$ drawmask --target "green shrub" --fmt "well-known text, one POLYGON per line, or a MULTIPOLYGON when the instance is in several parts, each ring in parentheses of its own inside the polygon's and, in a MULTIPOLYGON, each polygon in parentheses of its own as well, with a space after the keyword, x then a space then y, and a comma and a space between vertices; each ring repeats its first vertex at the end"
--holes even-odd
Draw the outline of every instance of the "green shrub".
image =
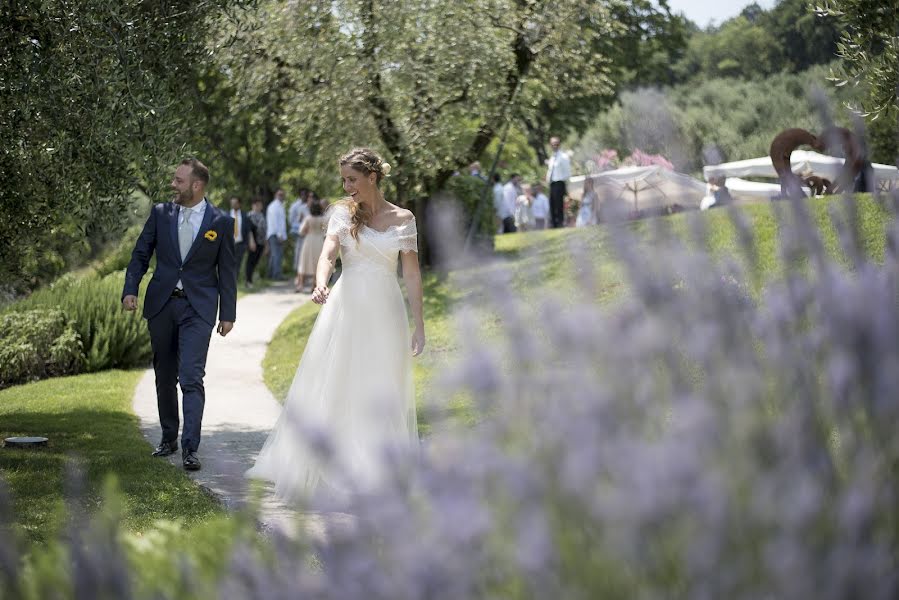
MULTIPOLYGON (((120 301, 123 282, 121 273, 114 273, 103 277, 89 276, 81 278, 65 277, 48 287, 39 290, 26 299, 11 306, 8 310, 16 312, 27 309, 57 309, 62 311, 77 333, 83 345, 85 361, 84 370, 91 372, 114 368, 129 368, 146 365, 152 356, 148 331, 139 311, 132 313, 123 312, 120 301)), ((150 278, 144 277, 144 286, 150 278)))
MULTIPOLYGON (((96 265, 96 272, 100 277, 104 277, 113 273, 123 272, 126 268, 130 261, 135 242, 139 237, 144 225, 143 223, 136 223, 123 232, 116 243, 115 243, 108 248, 96 265)), ((150 268, 152 269, 155 264, 155 253, 150 268)))
POLYGON ((495 211, 493 207, 493 198, 491 185, 483 180, 472 176, 461 175, 450 178, 446 185, 445 192, 457 201, 462 215, 462 234, 466 236, 472 224, 472 220, 476 220, 473 242, 479 246, 493 247, 493 242, 495 211))
POLYGON ((86 365, 81 339, 62 311, 57 309, 35 309, 19 312, 13 312, 0 316, 0 388, 40 378, 78 373, 86 365))

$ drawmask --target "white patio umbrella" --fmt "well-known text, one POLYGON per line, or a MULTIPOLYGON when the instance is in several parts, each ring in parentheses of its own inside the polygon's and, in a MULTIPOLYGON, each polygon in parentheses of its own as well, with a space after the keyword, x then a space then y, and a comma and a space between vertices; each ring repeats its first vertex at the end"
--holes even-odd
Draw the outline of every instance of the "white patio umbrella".
POLYGON ((572 177, 569 181, 569 191, 582 194, 584 180, 588 177, 593 180, 595 189, 601 202, 626 202, 632 210, 642 210, 679 204, 685 207, 698 208, 706 189, 706 184, 689 176, 671 171, 659 166, 626 167, 587 176, 572 177))

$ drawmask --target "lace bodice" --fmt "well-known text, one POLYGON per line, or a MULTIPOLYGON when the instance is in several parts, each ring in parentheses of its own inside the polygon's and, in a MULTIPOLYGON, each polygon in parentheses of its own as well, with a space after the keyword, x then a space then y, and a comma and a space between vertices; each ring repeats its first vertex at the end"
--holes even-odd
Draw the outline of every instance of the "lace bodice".
POLYGON ((351 218, 347 206, 338 205, 332 209, 328 223, 327 235, 334 235, 338 237, 341 247, 341 258, 344 271, 367 267, 382 269, 387 273, 395 275, 400 252, 407 251, 417 252, 417 229, 414 217, 403 224, 391 226, 386 231, 379 231, 363 225, 359 232, 358 241, 351 235, 351 218))

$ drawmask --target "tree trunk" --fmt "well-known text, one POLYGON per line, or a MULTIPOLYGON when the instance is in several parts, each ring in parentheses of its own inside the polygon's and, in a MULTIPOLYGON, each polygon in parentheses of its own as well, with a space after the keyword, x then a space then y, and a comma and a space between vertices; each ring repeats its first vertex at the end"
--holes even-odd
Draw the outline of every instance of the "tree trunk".
POLYGON ((539 167, 545 167, 549 158, 546 148, 546 144, 548 141, 547 123, 539 115, 534 119, 523 119, 523 123, 525 127, 528 143, 535 152, 539 167))

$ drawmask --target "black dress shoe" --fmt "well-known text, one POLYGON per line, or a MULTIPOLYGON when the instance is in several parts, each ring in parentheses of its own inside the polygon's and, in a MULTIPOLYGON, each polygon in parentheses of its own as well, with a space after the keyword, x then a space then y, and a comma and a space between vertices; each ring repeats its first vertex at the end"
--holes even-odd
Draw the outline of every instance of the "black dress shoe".
POLYGON ((194 452, 188 452, 183 455, 183 466, 185 470, 192 471, 196 471, 201 469, 201 464, 194 452))
POLYGON ((152 454, 152 456, 157 457, 163 457, 168 456, 175 453, 178 449, 178 445, 177 441, 168 442, 164 441, 161 441, 152 454))

